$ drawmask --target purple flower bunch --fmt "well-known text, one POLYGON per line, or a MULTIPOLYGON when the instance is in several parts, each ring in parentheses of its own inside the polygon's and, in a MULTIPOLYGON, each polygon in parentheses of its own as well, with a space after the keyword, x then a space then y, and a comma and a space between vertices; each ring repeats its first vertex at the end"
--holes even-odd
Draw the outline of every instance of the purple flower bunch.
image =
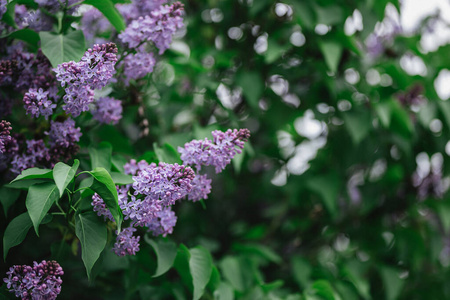
POLYGON ((143 169, 133 177, 134 183, 133 182, 134 195, 144 195, 146 201, 148 201, 160 204, 165 207, 175 204, 175 201, 180 199, 186 196, 192 188, 191 182, 194 178, 194 171, 189 167, 185 167, 184 165, 161 163, 158 164, 152 163, 148 167, 143 169))
POLYGON ((40 263, 34 262, 32 267, 27 265, 15 265, 6 273, 7 277, 3 279, 9 291, 15 293, 15 296, 24 299, 42 299, 51 300, 56 299, 61 291, 62 280, 60 276, 64 275, 64 272, 60 265, 55 261, 46 261, 44 260, 40 263))
POLYGON ((181 158, 184 164, 195 166, 199 171, 202 166, 214 166, 216 173, 220 173, 231 161, 231 160, 237 153, 241 153, 245 143, 251 135, 248 129, 233 130, 229 129, 225 132, 217 130, 212 132, 213 139, 212 141, 206 138, 203 140, 194 140, 184 145, 184 147, 178 147, 178 151, 181 155, 181 158))
POLYGON ((11 162, 11 172, 16 174, 20 174, 23 170, 41 165, 47 164, 51 159, 48 149, 42 139, 37 140, 31 139, 33 140, 27 140, 26 143, 27 146, 25 152, 21 154, 17 153, 13 158, 11 162))
MULTIPOLYGON (((144 161, 136 162, 136 160, 132 160, 124 166, 125 173, 133 175, 134 182, 132 185, 120 186, 116 186, 119 198, 119 205, 122 210, 125 220, 130 220, 130 228, 135 227, 145 227, 156 236, 171 234, 176 223, 177 218, 171 207, 176 201, 186 197, 192 188, 191 184, 194 179, 194 173, 192 169, 183 165, 162 163, 157 164, 153 163, 149 164, 144 161)), ((139 239, 132 235, 137 230, 124 229, 125 233, 120 233, 117 237, 113 251, 120 256, 128 254, 133 255, 139 248, 139 239)), ((93 209, 100 216, 104 216, 105 219, 114 220, 104 201, 98 194, 94 194, 92 203, 93 209)))
POLYGON ((53 109, 55 109, 57 105, 53 101, 49 99, 49 92, 45 91, 41 88, 37 89, 31 87, 28 92, 24 96, 23 100, 25 109, 27 114, 30 114, 37 118, 40 115, 44 116, 46 120, 47 118, 53 114, 53 109))
POLYGON ((123 64, 125 77, 124 81, 127 86, 131 80, 135 80, 143 77, 148 74, 152 72, 156 63, 153 53, 141 52, 143 53, 129 54, 124 58, 123 64))
POLYGON ((35 140, 27 140, 26 143, 27 146, 23 154, 15 153, 11 162, 11 172, 18 174, 22 171, 28 168, 40 166, 48 167, 52 167, 59 161, 65 161, 68 159, 78 151, 78 145, 76 144, 79 140, 81 136, 80 128, 75 128, 75 121, 71 119, 67 119, 65 122, 59 122, 51 121, 50 131, 45 133, 49 136, 49 142, 50 148, 47 148, 43 139, 35 140))
POLYGON ((51 64, 39 49, 37 54, 26 52, 25 47, 22 42, 8 48, 9 55, 7 59, 0 62, 0 85, 12 85, 15 90, 21 92, 29 90, 31 87, 36 89, 43 88, 45 91, 54 85, 53 81, 54 77, 51 72, 51 64))
POLYGON ((124 229, 119 233, 116 232, 117 236, 116 242, 114 245, 113 250, 115 254, 119 256, 134 255, 139 251, 139 243, 140 237, 138 236, 133 236, 133 234, 136 230, 136 228, 130 227, 124 229))
POLYGON ((0 153, 2 153, 6 152, 6 146, 12 139, 10 135, 10 130, 12 130, 11 123, 4 120, 3 119, 0 123, 0 153))
POLYGON ((2 18, 2 17, 7 10, 7 0, 0 0, 0 18, 2 18))
POLYGON ((94 118, 101 123, 110 124, 117 124, 122 117, 122 112, 123 110, 121 101, 110 97, 102 97, 97 100, 95 108, 92 113, 94 118))
POLYGON ((150 14, 132 21, 125 30, 125 31, 119 34, 119 39, 131 49, 140 47, 143 44, 147 42, 152 42, 159 50, 159 54, 164 53, 166 49, 168 49, 172 40, 172 37, 176 30, 183 27, 183 20, 181 16, 184 10, 183 6, 180 2, 176 2, 171 5, 162 5, 157 9, 152 10, 150 14))
POLYGON ((181 155, 181 159, 185 165, 196 166, 196 176, 192 183, 193 187, 188 195, 188 199, 194 201, 198 201, 202 199, 207 199, 207 195, 211 192, 211 180, 205 175, 198 174, 202 166, 214 166, 216 173, 220 173, 230 163, 232 158, 244 148, 244 144, 251 135, 248 129, 233 130, 229 129, 225 132, 217 130, 212 132, 213 140, 206 139, 202 140, 193 140, 185 144, 184 147, 178 147, 178 151, 181 155))
POLYGON ((58 65, 54 70, 56 74, 57 79, 65 89, 65 94, 63 98, 65 104, 63 108, 66 112, 71 114, 75 117, 79 115, 83 112, 89 110, 89 104, 94 101, 94 89, 101 89, 109 82, 115 73, 115 64, 117 61, 117 47, 113 42, 108 44, 96 45, 86 51, 80 62, 76 62, 72 61, 58 65))

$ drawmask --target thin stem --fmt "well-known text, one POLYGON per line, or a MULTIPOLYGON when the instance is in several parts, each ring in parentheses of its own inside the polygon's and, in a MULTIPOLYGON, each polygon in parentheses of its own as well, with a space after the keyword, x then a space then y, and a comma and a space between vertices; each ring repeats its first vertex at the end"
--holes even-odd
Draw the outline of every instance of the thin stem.
POLYGON ((77 177, 80 175, 85 173, 90 174, 90 172, 88 171, 83 171, 79 173, 74 176, 77 177))
POLYGON ((59 210, 65 215, 67 215, 58 202, 56 202, 56 204, 59 210))
POLYGON ((54 212, 50 214, 55 215, 61 215, 65 216, 65 213, 59 212, 54 212))
POLYGON ((74 194, 82 190, 88 189, 90 187, 82 187, 84 188, 80 188, 74 191, 73 194, 74 194))

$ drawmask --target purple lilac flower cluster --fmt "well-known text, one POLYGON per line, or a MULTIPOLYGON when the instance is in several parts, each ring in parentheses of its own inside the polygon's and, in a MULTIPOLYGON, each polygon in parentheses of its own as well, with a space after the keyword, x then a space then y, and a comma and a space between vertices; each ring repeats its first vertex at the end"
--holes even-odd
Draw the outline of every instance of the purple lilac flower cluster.
POLYGON ((195 166, 199 171, 202 166, 214 166, 216 173, 220 173, 231 161, 231 160, 237 153, 241 153, 245 142, 249 139, 250 133, 248 129, 233 130, 229 129, 225 132, 217 130, 212 132, 213 139, 212 141, 206 138, 203 140, 194 140, 184 145, 184 148, 178 146, 178 151, 181 155, 181 158, 184 164, 195 166))
POLYGON ((10 130, 12 130, 11 123, 4 120, 3 119, 0 123, 0 152, 2 155, 5 151, 6 153, 6 146, 12 139, 10 135, 10 130))
POLYGON ((49 136, 49 142, 50 148, 47 147, 42 139, 36 140, 27 140, 26 143, 27 146, 25 151, 21 154, 16 152, 13 157, 11 163, 11 172, 17 174, 26 169, 39 166, 52 167, 59 161, 66 161, 79 150, 77 143, 81 136, 80 127, 76 128, 74 120, 68 118, 65 122, 59 122, 51 121, 50 131, 45 133, 49 136))
POLYGON ((206 138, 203 140, 193 140, 182 147, 177 148, 182 160, 185 165, 195 166, 197 172, 194 180, 192 183, 193 187, 191 191, 188 195, 188 199, 194 201, 198 201, 202 199, 207 199, 207 195, 211 192, 211 179, 208 179, 206 175, 198 174, 202 166, 214 166, 216 173, 220 173, 231 161, 231 160, 237 153, 241 153, 245 143, 251 135, 248 129, 233 130, 229 129, 225 132, 217 130, 212 132, 213 139, 212 141, 206 138))
POLYGON ((48 149, 45 145, 44 141, 42 139, 36 140, 32 139, 26 141, 26 145, 27 145, 25 153, 15 155, 11 163, 11 172, 17 174, 26 169, 38 166, 39 165, 44 165, 48 163, 51 159, 48 149))
POLYGON ((81 112, 89 110, 89 104, 94 101, 94 89, 101 89, 108 83, 115 73, 114 67, 117 60, 117 47, 113 42, 108 44, 94 45, 92 49, 88 49, 80 61, 76 62, 72 61, 58 65, 58 67, 54 69, 57 79, 65 89, 66 93, 63 98, 65 104, 63 108, 66 112, 71 114, 75 117, 81 114, 81 112))
POLYGON ((7 0, 0 0, 0 20, 4 14, 5 12, 6 14, 7 8, 7 0))
POLYGON ((121 101, 110 97, 102 97, 97 100, 95 109, 92 113, 94 118, 101 123, 110 124, 117 124, 122 117, 122 112, 123 110, 121 101))
POLYGON ((26 52, 22 43, 20 43, 12 47, 8 48, 9 52, 8 59, 0 61, 0 86, 12 85, 15 90, 21 92, 29 90, 31 88, 36 88, 34 89, 43 88, 45 91, 54 86, 53 76, 50 71, 51 67, 50 63, 39 49, 37 54, 26 52))
POLYGON ((27 114, 30 114, 37 118, 40 115, 44 116, 46 120, 47 118, 53 114, 53 109, 55 109, 57 105, 53 101, 49 99, 49 92, 45 91, 41 88, 37 89, 31 88, 24 96, 23 100, 25 109, 27 114))
POLYGON ((18 68, 18 64, 17 60, 4 60, 0 61, 0 86, 10 85, 13 81, 13 77, 16 73, 18 68))
POLYGON ((116 242, 114 245, 113 250, 115 254, 119 256, 134 255, 139 251, 139 243, 140 237, 138 236, 133 236, 133 233, 137 230, 133 227, 129 227, 124 229, 119 233, 116 232, 117 236, 116 242))
POLYGON ((119 34, 119 38, 124 44, 128 44, 129 49, 137 48, 144 43, 151 42, 159 49, 159 54, 164 53, 166 49, 168 49, 172 40, 172 37, 176 30, 183 27, 183 20, 181 16, 183 12, 183 4, 176 2, 171 5, 162 5, 157 9, 152 10, 150 14, 133 21, 129 24, 125 31, 119 34))
MULTIPOLYGON (((154 163, 150 164, 144 161, 136 162, 136 160, 132 160, 124 166, 125 173, 133 175, 134 185, 116 186, 119 198, 119 205, 123 212, 124 220, 130 220, 131 227, 145 227, 156 236, 171 234, 176 223, 177 218, 171 207, 176 201, 183 198, 188 194, 192 187, 191 183, 194 178, 194 173, 191 168, 176 164, 159 163, 158 165, 154 163), (134 190, 133 194, 129 198, 130 189, 134 190)), ((125 229, 126 233, 120 233, 117 237, 114 252, 120 256, 129 254, 134 255, 139 248, 139 238, 133 236, 135 229, 125 229)), ((100 216, 113 221, 113 218, 104 201, 98 194, 94 194, 92 203, 93 209, 100 216)))
POLYGON ((62 10, 68 8, 66 11, 66 14, 72 14, 77 11, 78 5, 73 5, 81 1, 75 0, 62 0, 64 1, 58 0, 35 0, 36 3, 41 7, 49 11, 50 12, 54 13, 60 10, 62 10))
POLYGON ((60 265, 55 261, 46 261, 44 260, 40 263, 34 262, 33 266, 23 265, 13 265, 6 274, 8 276, 2 280, 6 283, 7 290, 16 294, 14 295, 23 299, 42 299, 51 300, 56 299, 61 291, 62 280, 60 276, 64 275, 64 272, 60 265))
POLYGON ((135 80, 143 77, 148 74, 152 72, 156 63, 153 53, 147 53, 143 53, 129 54, 124 58, 123 65, 125 78, 124 81, 127 86, 131 80, 135 80))
POLYGON ((186 196, 192 188, 191 182, 194 178, 194 173, 192 169, 183 165, 162 163, 157 164, 153 163, 146 168, 137 173, 137 175, 133 177, 134 183, 133 182, 134 195, 146 195, 145 200, 158 203, 165 207, 175 204, 175 201, 180 199, 186 196))

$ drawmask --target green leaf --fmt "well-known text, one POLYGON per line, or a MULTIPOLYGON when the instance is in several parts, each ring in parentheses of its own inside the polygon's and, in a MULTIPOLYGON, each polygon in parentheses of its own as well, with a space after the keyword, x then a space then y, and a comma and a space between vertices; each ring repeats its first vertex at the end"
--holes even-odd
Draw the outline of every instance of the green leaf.
POLYGON ((71 167, 61 162, 58 162, 53 169, 53 177, 59 191, 59 195, 61 196, 63 195, 65 190, 69 183, 73 180, 80 163, 79 160, 75 159, 73 166, 71 167))
POLYGON ((220 266, 223 275, 225 279, 229 281, 233 287, 235 289, 239 291, 244 291, 245 290, 245 286, 242 273, 241 266, 238 259, 235 257, 227 256, 229 257, 226 257, 221 261, 220 266))
POLYGON ((214 299, 217 300, 234 300, 234 294, 233 289, 229 284, 225 282, 221 282, 219 286, 214 292, 214 299))
POLYGON ((315 11, 317 15, 317 24, 333 25, 341 23, 344 21, 344 13, 343 9, 339 6, 337 5, 321 6, 315 5, 315 11))
POLYGON ((236 78, 236 82, 242 89, 242 91, 250 106, 254 109, 259 109, 258 103, 263 93, 265 86, 264 81, 260 74, 257 72, 248 71, 250 72, 243 72, 238 74, 236 78))
POLYGON ((265 62, 268 64, 272 64, 273 63, 283 55, 291 46, 290 44, 282 45, 280 44, 275 40, 269 37, 268 42, 268 46, 267 50, 264 54, 265 58, 265 62))
POLYGON ((308 188, 313 191, 320 195, 326 208, 329 212, 332 217, 336 217, 337 211, 337 206, 339 193, 341 185, 340 180, 338 174, 330 173, 325 175, 315 177, 308 180, 307 183, 308 188))
POLYGON ((371 118, 369 113, 364 110, 356 112, 349 112, 344 115, 345 126, 346 126, 354 144, 358 144, 367 136, 370 131, 372 127, 372 123, 371 118))
POLYGON ((37 49, 40 38, 38 33, 30 29, 26 28, 25 28, 13 32, 3 37, 7 37, 24 41, 28 43, 33 49, 37 49))
POLYGON ((311 265, 307 262, 308 261, 297 256, 296 256, 292 258, 291 262, 292 270, 294 277, 294 278, 301 287, 305 288, 308 286, 312 271, 311 265))
POLYGON ((370 292, 370 285, 365 276, 364 277, 365 267, 361 262, 354 260, 347 263, 344 268, 343 272, 347 278, 355 287, 361 296, 365 299, 371 299, 370 292))
POLYGON ((96 192, 104 201, 106 205, 110 211, 116 222, 118 231, 121 232, 121 225, 123 218, 121 210, 118 204, 118 196, 116 188, 114 182, 111 177, 109 173, 103 168, 97 168, 92 171, 88 173, 92 175, 93 179, 92 186, 91 184, 90 189, 96 192))
POLYGON ((98 9, 110 22, 115 28, 118 32, 124 31, 125 27, 125 22, 122 16, 116 8, 111 0, 86 0, 82 3, 86 4, 91 5, 98 9))
POLYGON ((218 289, 221 282, 221 277, 219 272, 216 266, 213 265, 211 274, 210 279, 207 285, 207 289, 211 291, 214 291, 218 289))
POLYGON ((12 220, 8 225, 5 231, 3 239, 4 261, 8 253, 9 249, 20 244, 25 238, 29 230, 33 224, 28 213, 25 212, 12 220))
POLYGON ((282 280, 277 280, 270 283, 268 283, 261 285, 261 288, 266 294, 272 291, 280 288, 284 285, 284 281, 282 280))
POLYGON ((89 147, 89 154, 91 161, 91 165, 92 169, 99 167, 105 168, 108 172, 109 171, 111 170, 112 158, 112 147, 110 143, 106 142, 102 142, 96 147, 89 147))
POLYGON ((8 184, 4 186, 13 189, 19 189, 28 190, 30 186, 41 183, 52 182, 53 182, 53 179, 40 179, 36 178, 38 179, 29 179, 19 180, 9 184, 8 184))
POLYGON ((41 42, 41 48, 44 55, 48 58, 54 68, 55 67, 63 62, 74 61, 79 61, 85 52, 85 39, 82 31, 80 30, 70 32, 65 35, 57 34, 50 32, 40 32, 39 34, 41 42))
POLYGON ((181 244, 180 244, 177 250, 177 254, 175 259, 174 266, 178 273, 182 279, 183 282, 188 286, 191 291, 193 290, 193 284, 192 286, 193 281, 191 276, 189 262, 190 258, 190 254, 189 250, 185 245, 181 244))
POLYGON ((233 246, 233 250, 234 249, 240 253, 247 254, 255 254, 261 257, 270 261, 278 264, 282 262, 282 261, 281 257, 272 250, 266 246, 259 244, 245 244, 247 245, 240 244, 236 244, 234 245, 233 246))
POLYGON ((380 272, 384 287, 385 287, 386 295, 386 299, 389 300, 393 300, 398 299, 398 298, 405 283, 399 276, 399 274, 398 270, 396 270, 390 267, 380 267, 380 272))
POLYGON ((87 212, 76 215, 75 226, 76 234, 81 243, 82 257, 87 273, 88 279, 90 279, 92 269, 106 245, 107 239, 107 231, 106 224, 97 216, 95 212, 87 212))
POLYGON ((116 185, 122 185, 131 184, 135 181, 132 178, 133 176, 117 172, 111 172, 110 174, 112 179, 116 185))
POLYGON ((18 28, 18 27, 15 21, 15 9, 16 1, 10 1, 7 6, 7 10, 3 15, 1 19, 1 22, 5 23, 13 27, 14 28, 18 28))
POLYGON ((179 153, 170 145, 166 143, 160 148, 155 142, 153 145, 155 153, 159 161, 171 164, 176 163, 181 164, 181 161, 179 153))
POLYGON ((4 212, 6 217, 9 209, 14 203, 20 195, 20 191, 13 189, 8 188, 4 186, 0 188, 0 201, 3 207, 4 212))
POLYGON ((322 299, 327 300, 342 300, 339 296, 334 290, 328 281, 324 280, 316 280, 311 287, 310 293, 312 292, 313 295, 317 295, 321 297, 322 299))
POLYGON ((52 170, 50 169, 28 168, 30 169, 23 170, 21 174, 17 176, 14 180, 9 183, 11 184, 17 181, 27 179, 42 179, 40 178, 48 179, 46 178, 52 179, 53 177, 52 170))
POLYGON ((343 49, 341 44, 338 43, 333 41, 324 41, 319 43, 319 47, 325 59, 325 61, 329 69, 334 73, 336 73, 342 54, 343 49))
POLYGON ((190 249, 190 253, 189 266, 193 281, 194 292, 193 293, 193 299, 196 300, 200 299, 204 292, 204 290, 211 276, 212 270, 212 259, 209 251, 204 248, 200 246, 190 249))
POLYGON ((38 228, 41 222, 53 204, 58 200, 60 196, 56 184, 50 182, 48 183, 43 183, 32 185, 29 189, 26 200, 26 206, 31 219, 35 229, 37 235, 39 236, 38 228))
POLYGON ((177 248, 176 244, 170 241, 160 240, 156 241, 149 239, 145 236, 146 242, 150 244, 153 248, 156 254, 157 258, 157 268, 154 275, 151 277, 156 277, 160 276, 165 273, 173 266, 177 253, 177 248))

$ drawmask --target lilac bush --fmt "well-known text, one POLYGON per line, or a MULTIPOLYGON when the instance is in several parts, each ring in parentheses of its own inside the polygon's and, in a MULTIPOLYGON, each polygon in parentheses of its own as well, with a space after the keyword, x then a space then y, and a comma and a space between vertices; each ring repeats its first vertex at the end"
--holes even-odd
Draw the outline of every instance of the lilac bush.
MULTIPOLYGON (((139 130, 133 114, 142 119, 138 126, 149 126, 144 110, 147 100, 145 93, 153 83, 152 73, 171 45, 174 36, 183 26, 184 6, 179 2, 167 4, 165 0, 145 1, 138 0, 116 5, 124 24, 104 18, 97 8, 88 9, 80 19, 77 12, 85 10, 79 1, 36 0, 32 3, 8 3, 0 0, 0 15, 7 15, 0 27, 0 32, 6 37, 5 48, 0 51, 0 117, 9 119, 0 121, 0 175, 6 184, 2 188, 11 203, 22 196, 22 206, 26 211, 12 219, 4 232, 4 252, 5 258, 11 248, 22 242, 21 236, 31 228, 39 235, 44 230, 42 225, 49 223, 62 236, 56 252, 53 246, 44 254, 55 257, 70 243, 73 256, 84 263, 88 278, 92 279, 94 265, 107 249, 120 257, 137 255, 149 236, 164 238, 173 233, 178 220, 175 205, 184 200, 195 202, 207 199, 211 191, 212 179, 201 173, 201 166, 214 166, 217 173, 221 172, 242 149, 250 136, 247 129, 212 132, 213 140, 192 141, 179 150, 182 158, 172 147, 171 158, 162 154, 156 142, 153 147, 157 158, 135 159, 140 153, 126 150, 122 153, 119 146, 100 141, 121 138, 125 132, 131 140, 139 130), (26 194, 10 192, 14 188, 27 190, 26 194), (87 39, 90 47, 86 49, 83 45, 87 39), (80 21, 79 26, 72 25, 80 21)), ((63 269, 54 259, 31 265, 15 265, 9 269, 4 280, 7 289, 21 299, 56 299, 61 291, 63 269)), ((7 213, 9 206, 2 202, 7 213)))

